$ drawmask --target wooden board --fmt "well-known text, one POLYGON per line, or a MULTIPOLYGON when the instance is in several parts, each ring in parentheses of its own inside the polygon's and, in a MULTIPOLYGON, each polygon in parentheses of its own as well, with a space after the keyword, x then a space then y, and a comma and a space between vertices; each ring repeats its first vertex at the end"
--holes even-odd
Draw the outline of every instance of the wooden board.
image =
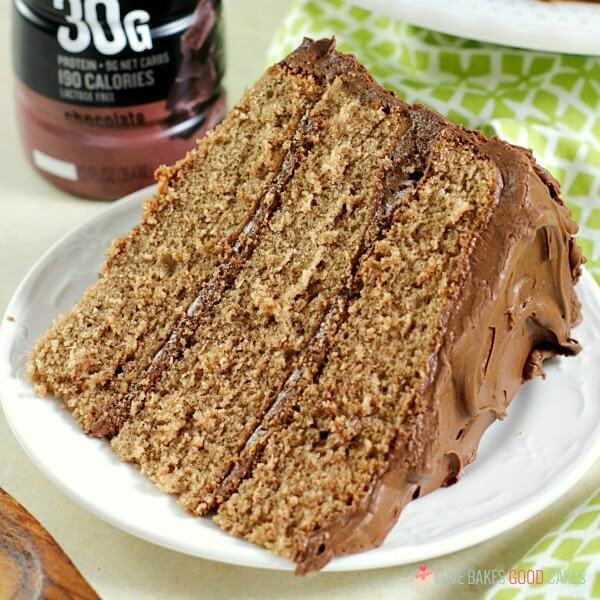
POLYGON ((31 600, 35 599, 54 600, 98 600, 98 596, 86 581, 49 533, 43 528, 41 524, 14 499, 0 488, 0 599, 5 600, 31 600))

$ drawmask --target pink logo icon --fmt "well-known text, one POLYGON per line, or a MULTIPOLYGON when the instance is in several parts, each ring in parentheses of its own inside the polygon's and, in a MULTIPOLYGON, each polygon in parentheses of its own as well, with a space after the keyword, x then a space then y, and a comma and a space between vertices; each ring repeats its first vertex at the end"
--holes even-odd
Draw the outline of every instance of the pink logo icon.
POLYGON ((419 567, 416 573, 413 578, 416 583, 420 583, 428 581, 432 574, 432 572, 426 565, 422 564, 419 567))

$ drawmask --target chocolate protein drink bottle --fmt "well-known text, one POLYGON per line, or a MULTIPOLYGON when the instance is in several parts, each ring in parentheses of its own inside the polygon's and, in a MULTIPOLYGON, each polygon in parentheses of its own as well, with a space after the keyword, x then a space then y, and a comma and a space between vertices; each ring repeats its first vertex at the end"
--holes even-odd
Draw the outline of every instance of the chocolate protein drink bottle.
POLYGON ((221 120, 226 109, 222 85, 224 58, 220 0, 14 0, 13 58, 16 77, 16 100, 18 119, 26 152, 34 167, 53 183, 76 194, 96 198, 116 198, 151 183, 157 166, 174 162, 195 144, 195 140, 221 120))

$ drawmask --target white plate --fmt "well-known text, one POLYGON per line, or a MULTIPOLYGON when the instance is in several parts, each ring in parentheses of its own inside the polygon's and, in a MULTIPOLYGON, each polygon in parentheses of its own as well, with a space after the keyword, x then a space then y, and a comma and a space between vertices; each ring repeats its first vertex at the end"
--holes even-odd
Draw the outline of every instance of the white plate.
POLYGON ((565 53, 600 55, 600 4, 565 1, 543 2, 539 0, 353 0, 368 9, 399 18, 413 24, 441 32, 475 40, 522 48, 565 53))
MULTIPOLYGON (((46 253, 31 270, 14 295, 0 329, 0 377, 2 405, 13 432, 34 463, 66 494, 101 518, 143 539, 189 554, 236 564, 275 569, 291 569, 291 564, 258 547, 233 538, 217 529, 209 518, 193 518, 180 509, 173 498, 159 491, 133 467, 117 460, 105 442, 84 436, 67 411, 55 401, 36 397, 24 376, 24 366, 33 341, 45 331, 53 317, 68 309, 94 279, 108 244, 114 237, 127 231, 138 219, 141 200, 151 192, 143 190, 115 204, 65 237, 46 253)), ((460 483, 411 502, 381 548, 335 560, 325 569, 332 571, 368 569, 423 560, 465 548, 503 532, 539 512, 570 488, 588 469, 600 454, 600 380, 596 374, 600 360, 600 301, 598 287, 586 272, 578 290, 584 305, 584 322, 575 332, 585 349, 578 358, 553 361, 547 368, 549 381, 530 382, 520 391, 504 423, 495 423, 483 438, 479 459, 466 469, 460 483)))

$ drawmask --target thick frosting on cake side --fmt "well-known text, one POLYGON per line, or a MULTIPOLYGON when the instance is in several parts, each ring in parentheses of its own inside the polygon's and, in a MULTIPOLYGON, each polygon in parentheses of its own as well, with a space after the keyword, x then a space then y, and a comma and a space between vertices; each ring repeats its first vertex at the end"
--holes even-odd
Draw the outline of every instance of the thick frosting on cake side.
POLYGON ((297 567, 300 573, 322 568, 334 556, 360 551, 380 545, 396 522, 404 506, 413 499, 457 481, 464 466, 474 460, 481 437, 489 425, 506 414, 507 407, 521 384, 537 375, 543 375, 542 361, 556 355, 576 355, 581 347, 570 336, 570 329, 580 321, 580 306, 572 286, 579 276, 583 255, 572 239, 577 227, 559 197, 556 182, 536 164, 528 153, 495 139, 489 140, 472 133, 465 133, 495 162, 502 176, 496 208, 488 224, 472 247, 461 292, 446 317, 445 334, 439 350, 430 357, 430 373, 417 406, 406 416, 407 434, 401 447, 390 457, 387 472, 379 478, 354 514, 342 520, 334 520, 306 542, 306 559, 297 567))

